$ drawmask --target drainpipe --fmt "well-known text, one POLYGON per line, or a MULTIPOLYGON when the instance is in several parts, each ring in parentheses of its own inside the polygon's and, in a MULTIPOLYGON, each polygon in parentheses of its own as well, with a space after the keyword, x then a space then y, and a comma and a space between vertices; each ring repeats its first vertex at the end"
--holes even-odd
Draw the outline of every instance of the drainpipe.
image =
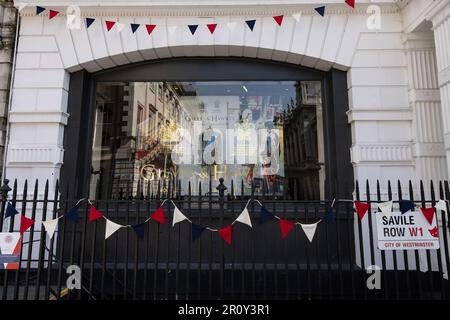
POLYGON ((14 6, 14 0, 0 0, 0 157, 2 160, 0 170, 3 181, 5 174, 5 169, 7 152, 9 137, 9 130, 8 115, 11 108, 12 94, 12 88, 14 80, 15 65, 19 31, 20 17, 17 10, 14 6))

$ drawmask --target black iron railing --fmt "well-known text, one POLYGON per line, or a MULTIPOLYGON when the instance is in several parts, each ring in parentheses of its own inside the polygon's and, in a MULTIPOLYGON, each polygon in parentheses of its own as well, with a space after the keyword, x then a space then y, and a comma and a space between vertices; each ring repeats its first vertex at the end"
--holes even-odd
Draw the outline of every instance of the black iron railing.
POLYGON ((8 202, 21 213, 37 221, 24 235, 18 270, 0 270, 1 300, 96 299, 350 299, 449 299, 448 267, 449 258, 447 217, 445 211, 437 211, 441 248, 437 250, 383 252, 377 248, 375 219, 376 203, 392 200, 396 203, 403 199, 409 199, 424 207, 434 206, 439 199, 450 200, 449 182, 439 183, 437 193, 432 182, 426 195, 422 182, 415 193, 411 182, 405 191, 399 181, 395 189, 389 183, 383 191, 377 181, 374 193, 366 182, 364 193, 356 181, 355 200, 370 202, 369 219, 361 221, 355 217, 352 200, 346 199, 331 199, 320 201, 304 201, 284 195, 255 194, 245 195, 243 185, 236 187, 232 180, 223 196, 214 196, 211 182, 208 192, 202 192, 200 184, 198 195, 191 195, 191 184, 186 195, 180 195, 169 181, 168 187, 159 185, 154 193, 150 187, 144 196, 139 182, 134 198, 130 187, 124 200, 100 200, 92 202, 109 219, 119 224, 128 225, 142 223, 165 199, 164 208, 168 220, 168 224, 147 223, 143 241, 138 239, 131 228, 122 229, 105 241, 105 221, 88 222, 89 204, 86 200, 78 205, 81 220, 78 224, 60 218, 56 233, 50 241, 40 223, 63 215, 77 203, 78 199, 69 199, 61 193, 58 183, 51 190, 47 180, 40 195, 39 181, 35 182, 31 199, 26 180, 19 195, 17 180, 10 189, 7 181, 0 190, 2 193, 0 231, 11 232, 19 230, 19 217, 4 218, 8 202), (180 223, 173 227, 171 222, 174 204, 195 224, 217 228, 228 225, 240 214, 247 203, 253 222, 253 228, 239 224, 234 225, 232 245, 228 245, 214 233, 205 231, 197 241, 192 242, 190 223, 180 223), (258 200, 271 212, 284 219, 305 223, 313 223, 322 220, 332 205, 337 216, 334 224, 320 223, 313 241, 309 242, 300 228, 296 228, 286 239, 281 240, 279 226, 275 221, 264 224, 258 224, 260 206, 254 200, 258 200), (70 265, 80 266, 81 275, 81 290, 68 290, 66 282, 69 275, 66 271, 70 265), (365 269, 376 264, 381 268, 381 290, 369 290, 366 283, 370 274, 365 269))

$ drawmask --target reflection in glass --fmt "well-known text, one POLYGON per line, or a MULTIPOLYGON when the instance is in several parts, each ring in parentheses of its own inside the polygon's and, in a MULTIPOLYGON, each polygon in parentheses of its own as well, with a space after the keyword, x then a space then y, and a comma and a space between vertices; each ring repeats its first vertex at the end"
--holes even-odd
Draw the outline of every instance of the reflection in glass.
POLYGON ((158 192, 158 185, 165 193, 170 181, 175 192, 185 196, 190 182, 192 195, 207 194, 211 180, 213 194, 221 176, 229 187, 233 179, 236 194, 250 195, 252 182, 256 196, 263 193, 300 199, 319 199, 324 197, 324 147, 320 82, 270 81, 228 81, 224 82, 164 82, 98 83, 96 90, 96 107, 90 190, 90 198, 95 199, 106 199, 143 198, 158 192))

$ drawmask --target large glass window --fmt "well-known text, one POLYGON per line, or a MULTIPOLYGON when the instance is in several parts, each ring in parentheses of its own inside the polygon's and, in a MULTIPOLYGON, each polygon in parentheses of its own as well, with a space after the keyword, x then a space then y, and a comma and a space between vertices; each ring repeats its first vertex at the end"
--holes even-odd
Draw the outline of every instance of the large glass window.
POLYGON ((94 199, 135 197, 140 198, 156 192, 159 184, 164 192, 169 180, 181 195, 187 194, 190 181, 192 195, 198 195, 201 189, 203 194, 208 193, 210 180, 214 191, 222 176, 228 188, 233 180, 236 194, 241 194, 241 185, 245 186, 242 193, 250 195, 252 181, 257 194, 289 195, 301 199, 319 199, 324 197, 324 148, 321 91, 321 83, 312 81, 226 81, 222 82, 101 82, 97 84, 95 122, 90 189, 90 197, 94 199), (138 194, 139 180, 142 186, 138 194))

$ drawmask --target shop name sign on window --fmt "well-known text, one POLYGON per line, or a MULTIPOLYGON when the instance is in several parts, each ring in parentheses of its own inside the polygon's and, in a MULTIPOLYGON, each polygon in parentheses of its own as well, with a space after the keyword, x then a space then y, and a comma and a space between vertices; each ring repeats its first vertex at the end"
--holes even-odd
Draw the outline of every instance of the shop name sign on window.
POLYGON ((378 248, 381 250, 404 250, 439 249, 439 243, 437 223, 435 217, 431 225, 427 220, 420 212, 413 212, 409 211, 403 214, 399 212, 394 212, 390 217, 386 216, 381 213, 376 213, 378 241, 378 248))

